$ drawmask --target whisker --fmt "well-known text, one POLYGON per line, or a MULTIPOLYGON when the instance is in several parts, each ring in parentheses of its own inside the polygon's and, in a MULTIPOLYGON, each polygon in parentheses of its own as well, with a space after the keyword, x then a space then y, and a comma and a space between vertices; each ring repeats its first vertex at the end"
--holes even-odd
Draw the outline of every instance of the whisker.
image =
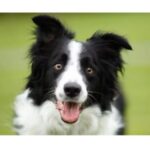
POLYGON ((50 91, 46 93, 48 94, 54 93, 54 90, 50 91))
POLYGON ((97 101, 95 97, 93 95, 89 94, 88 95, 89 97, 94 100, 97 101))
MULTIPOLYGON (((49 91, 48 91, 43 98, 44 99, 48 97, 51 97, 55 95, 54 93, 54 89, 49 91)), ((52 88, 51 87, 51 89, 52 89, 52 88)))
POLYGON ((87 91, 92 94, 97 94, 103 96, 105 94, 95 91, 87 91))

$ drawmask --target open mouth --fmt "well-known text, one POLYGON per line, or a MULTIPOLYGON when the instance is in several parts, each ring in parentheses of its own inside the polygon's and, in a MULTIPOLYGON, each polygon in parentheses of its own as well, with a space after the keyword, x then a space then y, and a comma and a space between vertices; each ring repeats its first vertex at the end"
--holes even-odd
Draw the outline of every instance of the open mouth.
POLYGON ((59 111, 61 118, 64 122, 70 123, 74 123, 78 120, 80 113, 80 104, 78 103, 73 102, 57 101, 56 106, 59 111))

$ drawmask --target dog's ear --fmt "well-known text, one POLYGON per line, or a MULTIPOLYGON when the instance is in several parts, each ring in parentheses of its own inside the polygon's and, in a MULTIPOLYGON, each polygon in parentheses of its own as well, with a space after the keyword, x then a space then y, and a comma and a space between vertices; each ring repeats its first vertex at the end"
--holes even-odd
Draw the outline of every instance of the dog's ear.
POLYGON ((109 46, 113 49, 118 50, 120 50, 124 48, 124 49, 131 50, 132 48, 128 41, 123 37, 112 33, 109 33, 102 35, 102 39, 109 44, 107 45, 109 46))
POLYGON ((50 42, 57 38, 58 37, 60 37, 64 35, 68 36, 69 38, 73 38, 73 33, 72 33, 65 29, 65 28, 61 23, 60 21, 53 17, 52 17, 45 15, 39 15, 41 16, 36 16, 33 18, 32 19, 34 23, 38 26, 37 31, 37 36, 38 40, 40 40, 46 42, 50 42))
POLYGON ((113 33, 109 33, 103 34, 96 33, 89 39, 87 39, 95 42, 98 44, 99 42, 100 44, 108 47, 116 51, 117 52, 123 49, 131 50, 132 48, 128 41, 123 37, 113 33))

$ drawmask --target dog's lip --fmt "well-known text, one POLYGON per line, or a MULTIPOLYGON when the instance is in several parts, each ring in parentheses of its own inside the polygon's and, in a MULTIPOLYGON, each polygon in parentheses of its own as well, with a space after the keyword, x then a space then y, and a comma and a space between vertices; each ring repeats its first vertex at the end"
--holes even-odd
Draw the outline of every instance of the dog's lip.
MULTIPOLYGON (((62 103, 66 102, 70 102, 79 104, 80 106, 80 110, 81 112, 84 108, 84 104, 86 103, 77 102, 76 100, 76 102, 72 100, 59 100, 63 102, 62 103)), ((54 101, 53 101, 56 106, 58 101, 59 101, 56 97, 55 95, 54 101)))
POLYGON ((66 102, 74 103, 79 105, 80 107, 81 112, 82 111, 84 103, 74 102, 76 101, 70 100, 59 100, 55 98, 55 100, 53 101, 56 106, 57 104, 57 102, 60 101, 64 104, 66 102))
POLYGON ((61 119, 66 123, 71 123, 69 124, 77 122, 80 116, 82 109, 82 103, 80 103, 76 101, 76 102, 72 100, 58 100, 56 99, 55 101, 56 109, 59 111, 61 119))
MULTIPOLYGON (((82 112, 85 107, 85 103, 87 102, 80 102, 72 100, 59 100, 63 102, 61 103, 67 102, 65 101, 69 102, 78 103, 80 106, 80 111, 82 112)), ((53 103, 56 105, 58 100, 57 96, 55 94, 54 97, 53 103)))

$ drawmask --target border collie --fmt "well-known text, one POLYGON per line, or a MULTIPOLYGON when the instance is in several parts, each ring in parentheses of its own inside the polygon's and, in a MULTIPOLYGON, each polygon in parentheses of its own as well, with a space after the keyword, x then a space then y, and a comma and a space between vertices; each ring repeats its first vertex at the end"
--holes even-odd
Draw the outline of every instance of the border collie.
POLYGON ((130 45, 126 39, 113 33, 99 33, 97 32, 90 37, 85 42, 81 42, 74 40, 74 34, 65 28, 61 22, 55 18, 45 15, 33 17, 33 22, 38 26, 35 33, 36 37, 36 40, 30 51, 31 63, 31 73, 23 93, 17 96, 14 107, 15 115, 13 122, 15 130, 17 134, 34 134, 41 135, 45 134, 56 135, 88 135, 111 134, 122 134, 124 129, 124 103, 122 94, 117 81, 118 72, 121 72, 123 67, 123 61, 120 53, 122 49, 132 49, 130 45))

